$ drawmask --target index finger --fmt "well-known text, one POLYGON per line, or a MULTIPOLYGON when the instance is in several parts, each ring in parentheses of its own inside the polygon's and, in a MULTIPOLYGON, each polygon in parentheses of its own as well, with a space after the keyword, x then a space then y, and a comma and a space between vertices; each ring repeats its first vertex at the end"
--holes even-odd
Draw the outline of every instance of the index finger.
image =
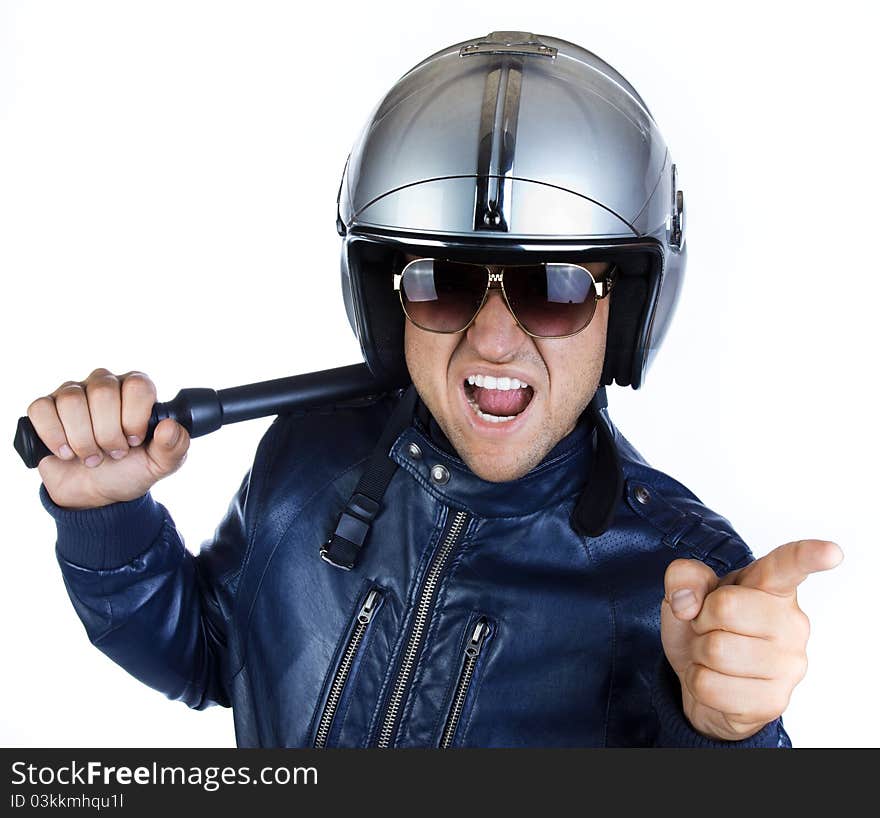
POLYGON ((748 565, 737 574, 734 584, 758 589, 778 596, 789 596, 795 592, 797 587, 812 573, 829 570, 837 566, 843 560, 843 552, 837 544, 831 541, 813 540, 792 541, 779 547, 748 565))
POLYGON ((144 373, 137 371, 131 371, 121 376, 121 416, 123 431, 130 445, 137 446, 143 441, 147 433, 148 423, 157 394, 155 386, 150 378, 144 373))

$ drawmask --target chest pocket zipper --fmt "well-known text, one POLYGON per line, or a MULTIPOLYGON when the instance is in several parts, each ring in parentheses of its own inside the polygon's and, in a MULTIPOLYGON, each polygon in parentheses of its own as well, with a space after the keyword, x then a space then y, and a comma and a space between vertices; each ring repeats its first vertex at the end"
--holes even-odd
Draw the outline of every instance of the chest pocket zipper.
POLYGON ((442 750, 451 747, 467 701, 468 693, 474 678, 477 667, 487 639, 491 634, 491 627, 488 620, 484 617, 479 619, 473 628, 469 641, 465 648, 461 663, 459 676, 454 693, 451 706, 439 745, 442 750))
POLYGON ((374 588, 369 591, 364 602, 359 611, 342 655, 341 660, 334 676, 323 712, 319 722, 314 743, 314 748, 322 748, 326 746, 333 722, 349 677, 372 620, 382 601, 382 596, 379 590, 374 588))

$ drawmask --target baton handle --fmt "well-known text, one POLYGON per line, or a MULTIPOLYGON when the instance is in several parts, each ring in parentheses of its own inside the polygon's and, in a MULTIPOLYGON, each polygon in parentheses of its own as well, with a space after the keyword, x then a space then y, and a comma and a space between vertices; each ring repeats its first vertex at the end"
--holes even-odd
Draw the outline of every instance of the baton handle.
MULTIPOLYGON (((191 437, 198 437, 214 431, 226 424, 320 406, 381 393, 400 385, 376 379, 364 363, 341 367, 220 390, 201 388, 184 388, 170 401, 153 404, 144 445, 151 439, 156 426, 163 419, 172 418, 186 428, 191 437)), ((29 417, 19 418, 13 445, 28 468, 35 468, 43 458, 53 454, 36 433, 29 417)))

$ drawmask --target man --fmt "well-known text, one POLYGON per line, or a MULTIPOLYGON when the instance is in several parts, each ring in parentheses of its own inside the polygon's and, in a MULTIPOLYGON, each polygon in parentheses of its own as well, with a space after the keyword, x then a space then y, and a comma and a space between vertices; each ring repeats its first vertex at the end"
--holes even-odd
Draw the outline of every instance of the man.
POLYGON ((604 384, 639 385, 671 319, 685 265, 684 202, 666 146, 640 96, 611 66, 569 42, 517 32, 497 32, 437 52, 406 74, 380 103, 349 158, 340 189, 338 214, 345 305, 371 371, 400 389, 308 413, 279 417, 267 433, 228 514, 197 558, 185 550, 167 511, 148 495, 152 483, 181 466, 190 442, 185 429, 166 419, 144 445, 155 388, 144 374, 97 371, 34 402, 27 413, 54 456, 40 462, 43 503, 58 521, 58 556, 71 598, 94 644, 140 679, 192 707, 233 706, 238 746, 790 746, 780 717, 806 666, 807 620, 796 604, 796 587, 810 572, 832 568, 842 557, 833 542, 786 543, 757 562, 730 526, 672 478, 648 466, 611 423, 604 402, 604 384))

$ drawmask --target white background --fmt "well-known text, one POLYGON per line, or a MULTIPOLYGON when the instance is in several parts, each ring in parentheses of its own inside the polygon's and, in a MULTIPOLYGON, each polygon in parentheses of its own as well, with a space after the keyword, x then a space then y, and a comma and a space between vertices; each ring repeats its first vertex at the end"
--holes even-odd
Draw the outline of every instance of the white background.
MULTIPOLYGON (((568 38, 605 58, 635 85, 653 112, 682 174, 688 205, 689 268, 676 319, 643 390, 610 389, 611 417, 650 461, 691 487, 705 503, 729 518, 758 555, 792 539, 813 537, 837 540, 847 557, 838 570, 806 580, 799 599, 813 622, 808 675, 794 693, 785 721, 797 746, 877 746, 877 510, 876 343, 877 280, 876 27, 865 3, 556 2, 322 3, 306 9, 291 2, 80 2, 0 2, 0 257, 4 378, 0 419, 9 437, 0 465, 5 513, 0 594, 2 672, 0 743, 13 746, 231 746, 234 739, 230 710, 192 711, 138 683, 90 645, 67 597, 53 552, 54 524, 38 501, 39 474, 24 469, 10 445, 16 421, 33 399, 102 365, 118 373, 141 368, 153 377, 164 401, 186 386, 224 387, 357 362, 360 352, 346 322, 339 288, 334 199, 347 153, 375 102, 416 62, 448 44, 499 29, 525 30, 568 38)), ((184 469, 155 488, 193 551, 211 535, 246 470, 269 419, 242 424, 194 441, 184 469)))

